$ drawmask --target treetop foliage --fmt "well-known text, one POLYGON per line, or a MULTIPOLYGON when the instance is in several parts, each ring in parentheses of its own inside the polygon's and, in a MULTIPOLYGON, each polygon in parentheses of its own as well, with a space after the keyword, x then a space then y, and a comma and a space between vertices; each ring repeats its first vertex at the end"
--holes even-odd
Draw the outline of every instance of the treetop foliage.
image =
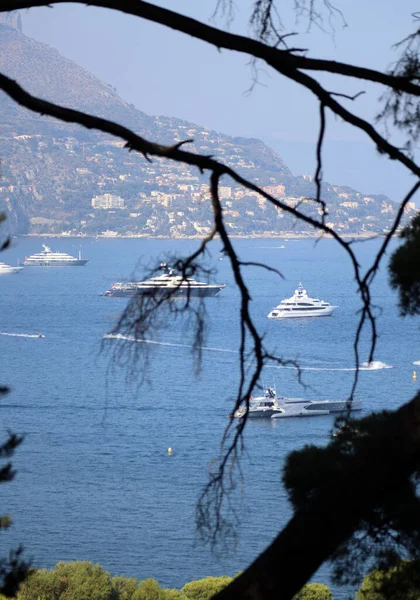
MULTIPOLYGON (((135 578, 127 578, 123 576, 112 576, 100 566, 86 561, 77 561, 73 562, 60 562, 52 569, 32 570, 17 595, 17 600, 85 600, 89 598, 97 600, 209 600, 228 585, 234 578, 228 576, 212 577, 207 577, 187 583, 179 591, 175 589, 162 588, 156 580, 151 578, 140 581, 135 578)), ((312 583, 305 586, 295 600, 332 600, 332 593, 326 585, 312 583)), ((0 595, 0 600, 5 600, 0 595)))
MULTIPOLYGON (((420 557, 420 504, 417 494, 417 484, 420 473, 420 467, 413 463, 414 471, 406 471, 407 463, 400 462, 401 452, 406 445, 408 421, 401 429, 394 422, 394 412, 385 411, 354 421, 348 421, 338 430, 330 444, 324 448, 309 446, 288 455, 283 477, 283 481, 295 509, 305 511, 309 503, 332 494, 331 488, 339 488, 341 521, 350 520, 352 532, 336 547, 331 556, 334 578, 341 583, 357 583, 368 565, 381 564, 382 569, 388 570, 400 561, 400 556, 420 557), (346 487, 346 477, 352 482, 351 487, 346 487), (384 468, 393 474, 383 476, 384 468), (369 458, 369 469, 364 468, 369 458)), ((327 504, 324 509, 329 512, 331 505, 327 504)))
POLYGON ((305 585, 300 592, 296 595, 294 600, 333 600, 333 596, 331 591, 329 587, 323 584, 317 583, 311 583, 305 585))
POLYGON ((385 570, 375 569, 366 576, 360 588, 356 593, 357 600, 417 600, 420 596, 420 561, 415 561, 411 562, 403 561, 389 571, 385 570))
POLYGON ((223 577, 209 577, 188 583, 181 588, 181 594, 190 600, 209 600, 231 582, 233 578, 225 576, 223 577))
POLYGON ((404 228, 400 235, 401 239, 405 241, 393 254, 390 260, 389 267, 390 281, 391 287, 398 290, 399 294, 399 305, 402 316, 410 315, 412 316, 420 314, 420 263, 419 259, 420 253, 420 214, 412 220, 410 225, 404 228))

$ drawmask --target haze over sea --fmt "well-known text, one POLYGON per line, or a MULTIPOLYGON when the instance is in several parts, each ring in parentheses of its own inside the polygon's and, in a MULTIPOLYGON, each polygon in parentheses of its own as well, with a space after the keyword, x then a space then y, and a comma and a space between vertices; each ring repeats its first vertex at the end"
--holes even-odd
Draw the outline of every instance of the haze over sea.
MULTIPOLYGON (((84 239, 82 251, 89 264, 80 268, 26 268, 20 274, 3 276, 0 281, 2 383, 13 389, 1 402, 2 426, 26 436, 13 461, 18 473, 14 481, 2 486, 2 513, 11 513, 15 525, 1 536, 2 553, 20 542, 35 566, 50 568, 60 560, 89 560, 114 573, 140 578, 154 577, 164 586, 175 587, 208 575, 233 574, 249 565, 286 523, 292 512, 280 479, 286 454, 307 444, 325 445, 333 425, 333 417, 251 422, 246 427, 246 454, 243 459, 244 488, 235 498, 240 517, 236 552, 215 554, 197 541, 194 517, 197 497, 207 479, 210 461, 217 456, 238 380, 238 295, 227 259, 219 260, 220 244, 214 243, 208 264, 218 270, 213 280, 229 284, 217 297, 206 300, 209 328, 200 376, 195 378, 187 330, 179 323, 170 323, 157 337, 147 375, 151 383, 138 389, 135 383, 127 383, 124 368, 108 369, 111 355, 101 351, 101 342, 128 301, 100 296, 113 282, 130 279, 139 258, 146 265, 164 259, 169 252, 185 255, 197 247, 197 240, 84 239)), ((241 239, 234 242, 242 260, 262 262, 280 270, 285 279, 254 266, 245 270, 252 297, 252 314, 269 347, 285 358, 299 358, 306 388, 299 385, 294 368, 266 368, 263 380, 283 395, 326 399, 347 398, 354 376, 353 340, 360 304, 349 260, 333 240, 241 239), (282 299, 291 295, 301 280, 310 295, 339 305, 332 318, 268 321, 266 315, 282 299)), ((412 397, 418 388, 412 377, 420 352, 416 344, 417 320, 399 318, 396 295, 388 287, 386 269, 382 269, 371 291, 378 310, 379 341, 373 368, 362 370, 357 394, 364 404, 363 416, 376 409, 395 408, 412 397)), ((77 254, 81 240, 20 238, 0 258, 11 265, 40 250, 42 241, 54 250, 77 254)), ((355 244, 361 265, 368 266, 380 240, 355 244)), ((313 579, 328 583, 328 567, 324 567, 313 579)), ((345 597, 346 590, 334 588, 335 598, 345 597)), ((111 347, 121 342, 111 339, 105 343, 111 347)))

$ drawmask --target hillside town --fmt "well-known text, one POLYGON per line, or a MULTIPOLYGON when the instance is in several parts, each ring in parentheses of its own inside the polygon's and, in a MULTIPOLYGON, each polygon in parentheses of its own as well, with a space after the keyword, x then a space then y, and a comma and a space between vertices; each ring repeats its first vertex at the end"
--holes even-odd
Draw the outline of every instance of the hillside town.
MULTIPOLYGON (((81 141, 71 137, 57 138, 36 134, 0 138, 0 150, 4 156, 8 146, 9 158, 4 161, 2 181, 0 187, 4 210, 8 213, 17 233, 79 235, 107 235, 185 237, 203 236, 211 232, 212 220, 209 185, 207 177, 191 167, 161 159, 149 162, 142 156, 127 152, 123 142, 111 140, 81 141)), ((314 201, 315 188, 312 175, 294 177, 283 163, 260 170, 251 157, 262 143, 255 140, 254 146, 243 147, 209 136, 206 144, 215 146, 214 151, 231 166, 241 172, 248 171, 250 179, 285 206, 285 210, 274 207, 266 198, 231 181, 223 180, 219 190, 224 209, 224 218, 229 231, 238 236, 272 236, 290 233, 312 235, 311 227, 295 220, 286 207, 297 208, 313 218, 321 219, 322 207, 314 201)), ((385 196, 367 195, 347 187, 325 183, 322 190, 323 198, 328 204, 327 225, 342 234, 379 234, 389 231, 398 206, 385 196)), ((409 203, 405 209, 406 217, 416 213, 415 203, 409 203)), ((203 145, 195 143, 191 146, 202 153, 203 145)), ((185 135, 198 133, 190 130, 185 135)))

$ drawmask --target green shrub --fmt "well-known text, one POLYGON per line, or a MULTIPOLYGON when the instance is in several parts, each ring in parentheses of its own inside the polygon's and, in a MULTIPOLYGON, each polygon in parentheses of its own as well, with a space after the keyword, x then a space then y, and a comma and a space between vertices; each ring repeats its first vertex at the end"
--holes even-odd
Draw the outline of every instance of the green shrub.
POLYGON ((420 600, 420 561, 403 561, 396 567, 387 571, 375 569, 365 577, 361 587, 356 593, 357 600, 420 600))
POLYGON ((42 570, 32 571, 23 585, 18 596, 18 600, 37 600, 41 598, 47 600, 67 600, 118 600, 118 596, 112 583, 111 576, 99 565, 94 565, 89 562, 75 561, 77 562, 59 562, 52 571, 42 570))
POLYGON ((231 582, 233 578, 226 576, 220 577, 208 577, 188 583, 181 589, 181 594, 189 600, 208 600, 214 596, 215 594, 219 592, 231 582))
POLYGON ((112 578, 112 584, 117 596, 118 600, 132 600, 133 596, 136 591, 139 581, 135 578, 129 578, 121 576, 116 576, 112 578))
POLYGON ((311 583, 305 585, 296 596, 294 600, 333 600, 333 596, 330 588, 326 585, 318 583, 311 583))
POLYGON ((133 596, 133 600, 177 600, 182 598, 177 590, 173 590, 161 588, 156 580, 150 578, 145 580, 141 581, 136 591, 133 596))

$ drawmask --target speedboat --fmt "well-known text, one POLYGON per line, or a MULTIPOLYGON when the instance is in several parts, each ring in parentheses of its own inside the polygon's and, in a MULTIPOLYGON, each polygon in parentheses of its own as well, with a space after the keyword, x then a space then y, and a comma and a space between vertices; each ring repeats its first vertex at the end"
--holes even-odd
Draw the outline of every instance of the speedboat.
POLYGON ((80 249, 78 258, 72 256, 68 254, 60 252, 52 252, 50 248, 43 243, 43 251, 39 253, 31 255, 30 257, 25 257, 24 264, 26 266, 35 266, 58 267, 79 266, 83 266, 89 261, 86 259, 82 259, 80 249))
POLYGON ((114 283, 103 295, 113 297, 132 297, 158 295, 168 294, 172 297, 192 297, 197 296, 201 297, 214 296, 227 286, 224 284, 211 284, 204 282, 200 282, 190 278, 178 274, 165 263, 161 263, 160 268, 163 272, 163 274, 141 282, 114 283))
POLYGON ((4 274, 17 273, 21 271, 25 267, 20 266, 16 266, 16 267, 8 265, 4 262, 0 262, 0 275, 4 274))
POLYGON ((249 404, 249 408, 243 406, 236 410, 233 416, 236 418, 243 418, 247 413, 247 418, 271 418, 277 415, 284 413, 284 409, 280 407, 276 397, 275 389, 268 387, 265 391, 264 396, 256 398, 251 398, 249 404))
MULTIPOLYGON (((310 417, 351 412, 362 410, 362 402, 359 400, 306 400, 299 398, 278 397, 274 387, 269 387, 264 391, 264 396, 250 400, 250 405, 248 411, 248 417, 258 416, 272 418, 310 417)), ((240 407, 233 416, 239 418, 244 417, 247 411, 246 407, 240 407)))
POLYGON ((283 300, 266 316, 273 319, 284 318, 315 317, 330 316, 337 307, 338 306, 333 306, 329 303, 319 299, 309 297, 306 290, 303 287, 300 282, 298 288, 292 297, 283 300))

